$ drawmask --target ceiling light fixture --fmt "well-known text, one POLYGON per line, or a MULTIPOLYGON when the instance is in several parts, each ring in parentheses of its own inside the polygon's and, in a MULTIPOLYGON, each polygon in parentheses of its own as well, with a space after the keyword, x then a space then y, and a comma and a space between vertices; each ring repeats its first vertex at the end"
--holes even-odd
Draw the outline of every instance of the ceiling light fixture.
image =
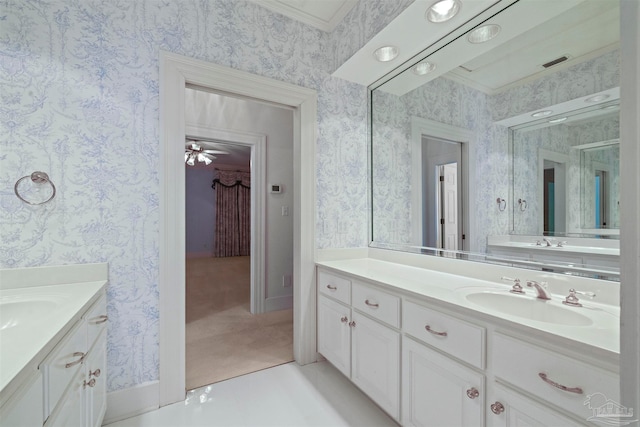
POLYGON ((375 50, 374 55, 378 61, 383 62, 388 62, 394 59, 398 56, 398 48, 394 46, 384 46, 375 50))
POLYGON ((554 124, 566 121, 567 119, 567 117, 562 117, 560 118, 552 119, 547 122, 553 124, 554 124))
POLYGON ((441 0, 438 1, 428 8, 425 14, 426 19, 434 23, 440 23, 445 22, 453 18, 459 11, 461 4, 459 0, 441 0))
POLYGON ((432 63, 425 61, 419 63, 413 67, 413 72, 418 75, 424 75, 435 70, 436 69, 436 65, 432 63))
POLYGON ((541 110, 530 115, 533 117, 539 118, 540 117, 544 117, 548 116, 554 112, 551 110, 541 110))
POLYGON ((609 98, 611 96, 607 94, 599 94, 601 95, 597 95, 591 96, 585 99, 585 102, 591 103, 595 103, 603 101, 609 98))
POLYGON ((496 37, 500 32, 502 28, 498 25, 494 24, 489 24, 477 28, 469 33, 466 39, 471 43, 477 44, 486 42, 496 37))

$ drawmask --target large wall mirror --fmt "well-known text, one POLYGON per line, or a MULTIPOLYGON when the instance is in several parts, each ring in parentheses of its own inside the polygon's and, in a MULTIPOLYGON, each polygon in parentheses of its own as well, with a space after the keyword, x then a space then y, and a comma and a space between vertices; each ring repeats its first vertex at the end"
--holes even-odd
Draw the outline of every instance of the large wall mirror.
POLYGON ((372 246, 498 262, 511 261, 515 264, 617 280, 619 249, 619 6, 618 0, 500 0, 384 79, 370 86, 372 246), (591 248, 585 256, 581 247, 591 248))

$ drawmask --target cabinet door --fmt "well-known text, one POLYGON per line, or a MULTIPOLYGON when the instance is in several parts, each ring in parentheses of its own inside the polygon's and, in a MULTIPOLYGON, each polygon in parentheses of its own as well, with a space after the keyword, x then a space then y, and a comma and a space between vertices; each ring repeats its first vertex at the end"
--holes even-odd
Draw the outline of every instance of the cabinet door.
POLYGON ((584 425, 573 421, 549 408, 525 397, 516 392, 496 384, 493 388, 492 398, 487 402, 487 425, 493 427, 571 427, 584 425))
POLYGON ((86 414, 87 418, 87 426, 92 427, 100 427, 106 411, 106 335, 103 331, 97 339, 86 360, 86 377, 87 385, 85 389, 86 414))
POLYGON ((348 377, 350 376, 350 360, 351 332, 348 324, 350 320, 350 309, 343 305, 323 296, 319 296, 318 301, 318 323, 317 327, 318 339, 318 351, 341 372, 348 377))
POLYGON ((84 395, 84 370, 80 370, 73 378, 67 390, 60 400, 54 411, 46 421, 45 427, 80 427, 85 426, 84 395))
POLYGON ((25 427, 41 426, 43 423, 43 382, 41 373, 38 371, 21 386, 19 390, 10 397, 0 410, 0 426, 25 427))
POLYGON ((403 426, 426 426, 443 427, 447 426, 456 427, 463 426, 467 427, 484 425, 484 376, 477 372, 460 364, 425 346, 405 337, 403 341, 403 363, 402 367, 403 391, 402 422, 403 426))
POLYGON ((400 334, 391 329, 354 311, 352 311, 352 381, 393 418, 399 420, 400 350, 400 334))

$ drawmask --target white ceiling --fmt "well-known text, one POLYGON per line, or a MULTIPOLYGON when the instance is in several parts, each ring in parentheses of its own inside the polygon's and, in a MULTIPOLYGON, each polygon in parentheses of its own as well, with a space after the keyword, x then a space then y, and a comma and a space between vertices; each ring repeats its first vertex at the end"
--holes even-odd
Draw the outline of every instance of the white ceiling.
POLYGON ((293 19, 315 27, 323 31, 328 32, 332 31, 353 7, 357 4, 358 0, 251 0, 256 4, 293 19))

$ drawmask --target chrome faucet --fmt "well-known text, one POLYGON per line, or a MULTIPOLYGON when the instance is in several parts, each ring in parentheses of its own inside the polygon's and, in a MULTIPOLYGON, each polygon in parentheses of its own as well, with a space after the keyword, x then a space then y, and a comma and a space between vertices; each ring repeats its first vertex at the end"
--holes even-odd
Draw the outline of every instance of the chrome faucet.
POLYGON ((551 247, 552 245, 551 241, 549 239, 545 238, 541 239, 545 242, 547 247, 551 247))
POLYGON ((549 294, 545 288, 546 287, 546 283, 542 282, 542 283, 535 281, 527 281, 527 286, 529 287, 533 287, 536 291, 537 296, 536 294, 537 299, 546 300, 551 300, 551 298, 549 294))

